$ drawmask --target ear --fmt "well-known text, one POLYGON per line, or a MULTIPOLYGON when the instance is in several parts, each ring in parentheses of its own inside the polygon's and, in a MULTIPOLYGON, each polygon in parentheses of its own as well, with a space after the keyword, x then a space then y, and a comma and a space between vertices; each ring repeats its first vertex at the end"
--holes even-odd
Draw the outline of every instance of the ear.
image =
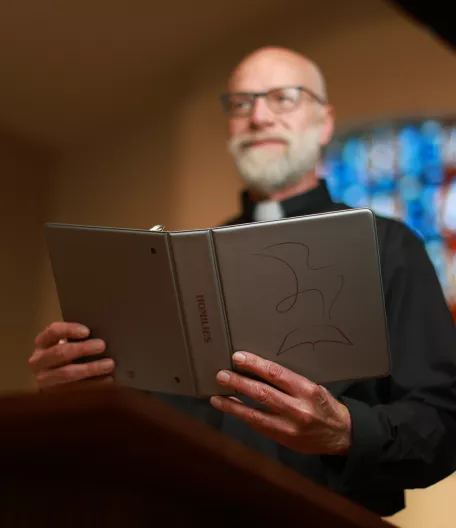
POLYGON ((335 122, 335 115, 334 106, 327 104, 323 109, 323 116, 321 121, 320 134, 320 145, 324 146, 328 145, 332 138, 334 132, 335 122))

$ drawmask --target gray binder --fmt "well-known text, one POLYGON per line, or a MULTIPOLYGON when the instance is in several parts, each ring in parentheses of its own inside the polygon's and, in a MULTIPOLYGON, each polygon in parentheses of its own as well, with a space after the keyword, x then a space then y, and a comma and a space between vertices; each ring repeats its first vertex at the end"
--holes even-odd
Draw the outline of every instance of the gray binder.
POLYGON ((309 216, 201 230, 167 232, 48 223, 45 228, 55 282, 64 319, 85 324, 92 330, 91 337, 100 337, 107 342, 107 355, 116 361, 115 378, 122 385, 139 389, 200 397, 230 393, 216 382, 218 370, 233 368, 231 357, 236 350, 249 351, 276 362, 318 383, 382 377, 390 372, 390 357, 374 214, 368 209, 355 209, 309 216))

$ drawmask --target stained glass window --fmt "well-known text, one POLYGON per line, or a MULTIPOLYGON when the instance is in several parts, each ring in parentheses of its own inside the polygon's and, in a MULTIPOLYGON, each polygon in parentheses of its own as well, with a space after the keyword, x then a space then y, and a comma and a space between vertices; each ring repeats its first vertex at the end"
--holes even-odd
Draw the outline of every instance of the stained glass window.
POLYGON ((375 212, 384 216, 401 219, 423 239, 430 257, 435 267, 447 300, 456 320, 456 119, 432 119, 391 122, 377 126, 365 126, 336 135, 334 139, 325 152, 322 169, 333 199, 355 207, 369 207, 375 212))

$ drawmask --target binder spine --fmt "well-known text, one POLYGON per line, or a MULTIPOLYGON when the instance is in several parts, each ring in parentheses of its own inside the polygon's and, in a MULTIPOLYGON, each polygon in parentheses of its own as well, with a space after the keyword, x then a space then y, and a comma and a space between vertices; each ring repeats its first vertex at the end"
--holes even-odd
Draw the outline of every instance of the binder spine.
MULTIPOLYGON (((178 271, 176 265, 176 260, 172 243, 171 233, 167 232, 166 237, 168 254, 172 272, 176 297, 182 328, 182 333, 184 337, 185 348, 192 380, 193 395, 198 396, 198 391, 196 369, 192 357, 191 349, 189 345, 188 327, 183 306, 182 294, 179 283, 178 271)), ((156 230, 153 227, 150 231, 156 230)), ((154 226, 158 228, 162 226, 154 226)))
POLYGON ((198 397, 207 397, 218 394, 230 394, 215 380, 218 370, 231 368, 231 352, 223 304, 214 255, 210 231, 206 230, 195 231, 171 232, 170 237, 174 264, 180 297, 180 301, 186 332, 188 349, 195 378, 196 392, 198 397))

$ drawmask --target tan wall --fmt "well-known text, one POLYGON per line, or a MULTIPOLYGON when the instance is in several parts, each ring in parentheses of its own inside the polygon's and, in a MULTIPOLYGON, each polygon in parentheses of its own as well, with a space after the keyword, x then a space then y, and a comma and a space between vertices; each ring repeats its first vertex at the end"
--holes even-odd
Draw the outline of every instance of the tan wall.
MULTIPOLYGON (((360 120, 427 113, 443 113, 455 110, 456 72, 453 55, 418 29, 385 9, 383 15, 371 20, 332 16, 322 18, 307 31, 305 21, 299 24, 270 24, 268 41, 247 37, 243 45, 234 34, 233 39, 195 62, 195 77, 181 79, 181 89, 155 97, 150 106, 144 108, 142 123, 128 126, 84 150, 76 150, 65 157, 57 167, 45 216, 47 220, 147 228, 156 223, 165 223, 168 228, 192 228, 217 224, 236 211, 239 184, 225 150, 225 126, 216 100, 230 68, 249 46, 269 43, 289 45, 309 54, 320 63, 328 79, 330 96, 336 107, 340 125, 360 120)), ((59 316, 58 306, 48 264, 37 283, 39 267, 24 263, 34 255, 39 255, 38 239, 32 236, 43 216, 42 202, 36 202, 36 196, 43 196, 43 192, 35 180, 25 192, 20 211, 9 203, 8 218, 16 218, 20 226, 9 236, 3 221, 4 240, 17 241, 18 233, 32 245, 23 246, 2 263, 2 269, 15 270, 12 283, 5 272, 0 275, 15 300, 10 328, 3 360, 11 370, 0 374, 0 388, 23 387, 27 378, 21 368, 29 346, 31 329, 41 327, 59 316), (35 297, 31 294, 39 284, 38 312, 33 320, 35 297), (18 333, 17 320, 24 320, 25 333, 18 333), (22 267, 26 271, 25 278, 17 272, 22 267)), ((422 526, 449 527, 455 514, 444 509, 444 495, 433 490, 410 495, 411 508, 398 517, 399 526, 418 528, 422 526), (432 522, 420 512, 433 510, 440 516, 432 522)), ((0 161, 0 168, 21 175, 35 175, 36 166, 22 165, 20 155, 14 154, 8 162, 0 161)), ((25 189, 16 181, 9 192, 13 194, 25 189)), ((441 485, 454 491, 454 480, 441 485)), ((166 79, 160 78, 161 85, 166 86, 166 79)))
POLYGON ((0 281, 1 303, 0 330, 2 346, 0 353, 0 390, 4 392, 30 388, 30 378, 27 368, 27 358, 33 347, 33 339, 37 329, 36 324, 39 296, 39 281, 42 276, 43 234, 40 228, 43 221, 46 206, 49 165, 45 157, 34 149, 1 133, 0 136, 0 281))
POLYGON ((407 508, 394 516, 389 520, 401 528, 454 528, 456 521, 456 508, 455 504, 456 490, 456 473, 443 481, 431 487, 424 490, 415 490, 407 493, 407 508))

